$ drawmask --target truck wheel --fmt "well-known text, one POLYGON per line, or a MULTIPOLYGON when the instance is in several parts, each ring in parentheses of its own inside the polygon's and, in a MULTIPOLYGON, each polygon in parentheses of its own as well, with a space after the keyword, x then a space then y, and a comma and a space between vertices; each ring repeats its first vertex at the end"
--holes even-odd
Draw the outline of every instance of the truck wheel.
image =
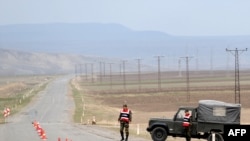
POLYGON ((207 141, 220 141, 224 141, 224 140, 221 134, 218 133, 213 133, 211 134, 209 135, 207 141), (212 135, 213 137, 213 134, 214 134, 215 138, 214 136, 214 140, 213 139, 212 135))
POLYGON ((160 127, 155 127, 157 128, 154 128, 151 134, 151 136, 153 140, 154 141, 165 141, 167 137, 167 132, 164 128, 160 127))

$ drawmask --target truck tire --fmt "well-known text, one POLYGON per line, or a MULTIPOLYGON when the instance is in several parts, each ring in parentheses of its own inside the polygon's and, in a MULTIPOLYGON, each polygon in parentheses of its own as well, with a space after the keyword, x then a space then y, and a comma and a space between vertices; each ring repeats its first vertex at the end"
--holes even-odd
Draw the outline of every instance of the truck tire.
POLYGON ((215 140, 214 141, 224 141, 224 140, 221 134, 217 133, 212 133, 208 136, 207 141, 213 141, 213 137, 212 138, 213 135, 211 134, 215 134, 215 140))
POLYGON ((162 127, 158 127, 154 128, 151 134, 151 139, 152 137, 153 141, 165 141, 167 137, 167 131, 162 127))

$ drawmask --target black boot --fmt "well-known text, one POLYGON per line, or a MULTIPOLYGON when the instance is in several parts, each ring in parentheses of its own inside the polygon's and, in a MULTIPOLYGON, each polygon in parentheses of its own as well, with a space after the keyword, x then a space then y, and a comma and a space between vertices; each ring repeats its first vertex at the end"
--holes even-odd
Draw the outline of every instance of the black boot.
POLYGON ((124 141, 124 134, 121 130, 120 132, 121 136, 121 141, 124 141))
POLYGON ((126 137, 125 141, 128 141, 128 135, 126 135, 126 137))

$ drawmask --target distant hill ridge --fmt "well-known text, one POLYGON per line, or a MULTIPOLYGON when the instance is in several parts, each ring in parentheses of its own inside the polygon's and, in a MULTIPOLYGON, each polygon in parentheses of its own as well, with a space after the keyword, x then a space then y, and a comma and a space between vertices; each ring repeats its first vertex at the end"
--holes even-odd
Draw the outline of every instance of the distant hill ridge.
MULTIPOLYGON (((7 49, 20 50, 26 52, 55 53, 53 54, 75 54, 85 56, 100 56, 106 58, 120 58, 120 60, 131 60, 135 61, 136 58, 141 58, 144 64, 157 65, 156 56, 164 56, 162 59, 162 64, 168 65, 164 69, 178 69, 178 60, 184 56, 192 56, 193 58, 190 63, 190 69, 212 69, 219 69, 223 68, 226 69, 227 65, 233 64, 234 58, 229 56, 225 50, 226 48, 233 49, 237 48, 242 49, 249 48, 250 44, 250 36, 200 36, 202 37, 175 36, 165 33, 157 31, 136 31, 119 24, 109 23, 81 23, 77 24, 71 23, 56 23, 52 24, 28 24, 6 25, 0 26, 0 48, 7 49)), ((249 51, 241 56, 242 67, 250 66, 246 56, 249 56, 249 51)))
POLYGON ((119 24, 106 24, 94 23, 74 24, 58 23, 53 24, 24 24, 10 25, 0 26, 0 41, 31 41, 29 42, 36 41, 75 41, 86 41, 109 40, 138 40, 159 39, 163 39, 168 37, 168 35, 164 33, 155 31, 134 31, 126 27, 119 24))

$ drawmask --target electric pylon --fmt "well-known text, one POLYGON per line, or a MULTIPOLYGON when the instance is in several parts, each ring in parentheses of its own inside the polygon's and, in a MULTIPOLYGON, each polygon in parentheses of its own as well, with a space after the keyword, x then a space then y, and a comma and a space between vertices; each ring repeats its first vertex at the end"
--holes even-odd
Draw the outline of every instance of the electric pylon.
POLYGON ((187 102, 190 102, 190 88, 189 81, 190 83, 189 76, 189 62, 190 58, 193 58, 191 57, 185 56, 187 57, 180 57, 183 58, 186 60, 186 78, 187 92, 187 102))
POLYGON ((247 51, 247 48, 243 50, 239 50, 236 48, 235 50, 231 50, 227 49, 225 50, 231 52, 235 57, 235 103, 240 103, 240 84, 239 69, 239 58, 238 56, 240 51, 242 53, 243 51, 247 51), (235 53, 232 53, 233 52, 235 53))

